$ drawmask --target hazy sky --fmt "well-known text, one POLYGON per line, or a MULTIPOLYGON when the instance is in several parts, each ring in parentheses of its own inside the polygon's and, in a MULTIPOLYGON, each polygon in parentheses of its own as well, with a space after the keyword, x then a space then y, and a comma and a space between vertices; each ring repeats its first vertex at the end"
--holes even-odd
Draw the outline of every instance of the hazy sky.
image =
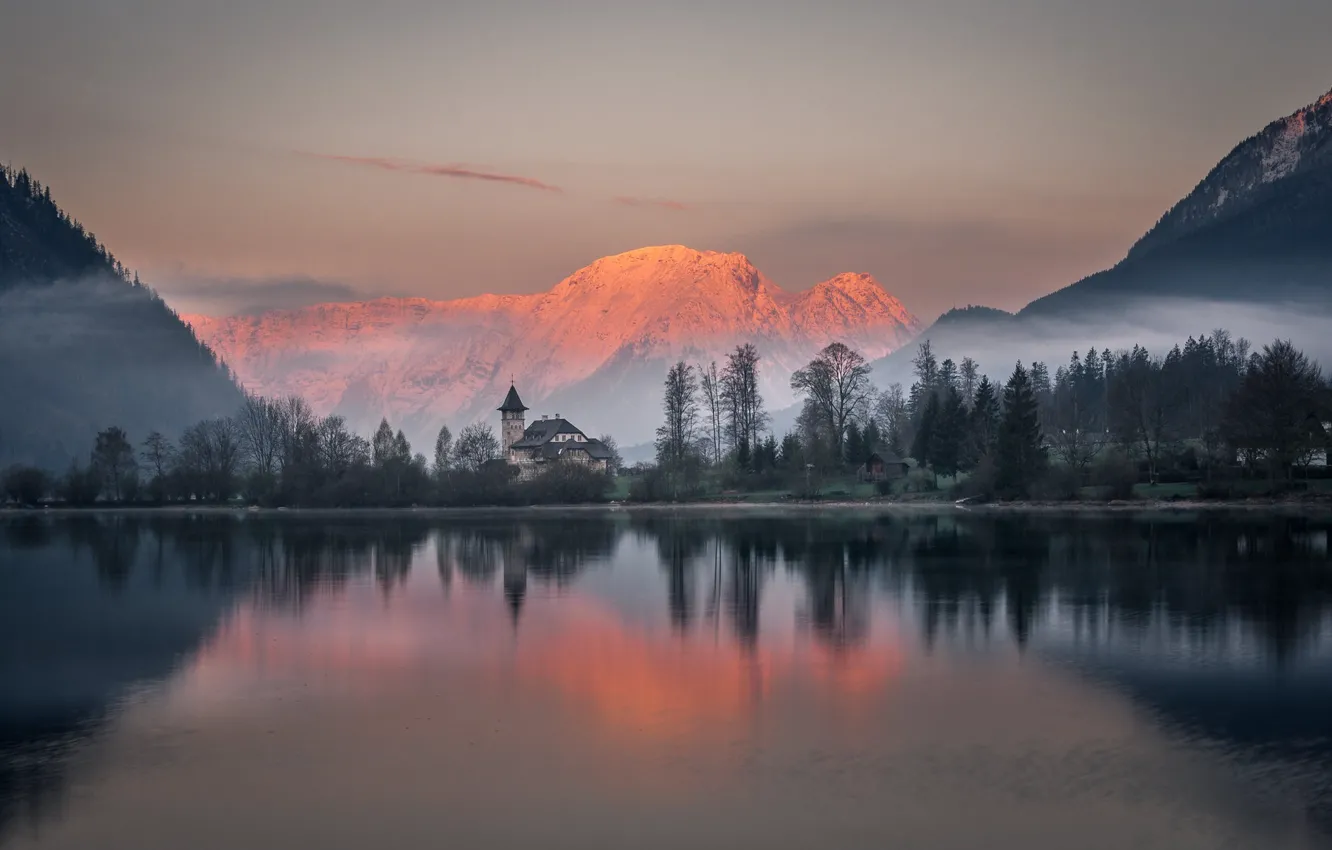
POLYGON ((1332 88, 1332 4, 1324 0, 874 0, 655 2, 380 0, 18 0, 5 6, 0 44, 0 159, 35 171, 69 210, 182 309, 218 312, 384 293, 442 296, 542 290, 599 256, 654 243, 742 251, 779 284, 798 290, 841 271, 869 271, 924 317, 969 302, 1012 308, 1111 263, 1237 142, 1332 88))

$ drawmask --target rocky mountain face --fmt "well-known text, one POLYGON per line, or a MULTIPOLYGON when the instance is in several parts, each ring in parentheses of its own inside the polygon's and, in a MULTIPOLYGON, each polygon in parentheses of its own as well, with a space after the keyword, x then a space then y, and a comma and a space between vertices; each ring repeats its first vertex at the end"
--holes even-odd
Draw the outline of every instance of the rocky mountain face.
POLYGON ((763 357, 764 389, 774 407, 790 401, 789 376, 825 344, 836 340, 855 345, 871 358, 889 354, 920 331, 920 322, 868 274, 843 274, 800 293, 788 293, 769 280, 742 255, 667 246, 641 249, 597 260, 543 293, 518 296, 486 296, 449 301, 389 298, 227 318, 185 317, 202 339, 219 352, 248 389, 266 394, 300 393, 320 412, 342 413, 357 430, 370 431, 383 415, 420 441, 446 422, 455 426, 490 417, 513 379, 534 412, 564 413, 590 433, 611 432, 624 444, 648 440, 657 422, 661 381, 668 362, 719 360, 738 343, 755 342, 763 357))
POLYGON ((233 413, 241 401, 240 391, 214 357, 152 290, 138 283, 91 234, 58 207, 47 190, 26 173, 0 168, 0 467, 23 461, 61 470, 73 457, 85 462, 97 431, 115 424, 126 429, 134 441, 142 440, 151 429, 174 435, 199 419, 233 413))
POLYGON ((1029 304, 1021 315, 1089 315, 1126 302, 1169 298, 1252 304, 1299 303, 1323 310, 1332 298, 1332 96, 1331 92, 1305 108, 1276 121, 1234 149, 1198 185, 1131 248, 1122 263, 1029 304))
POLYGON ((1264 196, 1266 188, 1288 178, 1297 178, 1332 167, 1332 91, 1314 103, 1270 124, 1260 132, 1241 143, 1214 168, 1191 193, 1174 206, 1128 253, 1130 260, 1249 209, 1264 196))

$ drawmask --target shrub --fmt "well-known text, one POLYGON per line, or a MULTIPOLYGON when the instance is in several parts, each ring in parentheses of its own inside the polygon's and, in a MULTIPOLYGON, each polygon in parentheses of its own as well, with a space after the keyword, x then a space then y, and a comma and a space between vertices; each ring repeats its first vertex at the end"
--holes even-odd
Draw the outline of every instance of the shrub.
POLYGON ((1106 451, 1091 469, 1091 480, 1099 498, 1107 500, 1127 500, 1133 498, 1133 490, 1139 479, 1138 466, 1118 451, 1106 451))
POLYGON ((603 501, 613 482, 609 475, 574 461, 560 461, 553 464, 530 483, 525 494, 534 502, 540 504, 567 504, 603 501))
POLYGON ((16 465, 9 468, 3 476, 3 487, 5 496, 20 505, 36 506, 46 495, 51 485, 45 471, 35 467, 16 465))
POLYGON ((910 471, 906 477, 905 489, 910 492, 929 492, 937 489, 934 474, 927 470, 922 468, 917 468, 910 471))
POLYGON ((1077 470, 1064 465, 1057 465, 1049 468, 1037 481, 1032 489, 1032 496, 1038 500, 1049 501, 1075 501, 1079 496, 1081 484, 1081 477, 1077 470))
POLYGON ((976 467, 967 478, 955 485, 951 494, 956 498, 966 498, 980 500, 988 500, 994 497, 997 490, 997 470, 992 458, 988 454, 980 457, 976 467))

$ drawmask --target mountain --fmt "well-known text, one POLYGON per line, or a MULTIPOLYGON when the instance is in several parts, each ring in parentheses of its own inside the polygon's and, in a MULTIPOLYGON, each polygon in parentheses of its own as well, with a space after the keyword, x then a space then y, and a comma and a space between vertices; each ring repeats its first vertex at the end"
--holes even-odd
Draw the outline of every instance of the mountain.
POLYGON ((764 389, 773 405, 790 398, 789 376, 825 344, 839 339, 862 349, 868 357, 879 357, 897 348, 921 329, 919 321, 868 274, 843 274, 796 294, 771 282, 741 254, 700 251, 677 245, 641 249, 597 260, 542 293, 435 301, 419 298, 389 298, 223 318, 185 317, 201 337, 228 362, 248 389, 267 394, 300 393, 319 411, 342 413, 357 430, 369 431, 383 415, 419 442, 445 422, 456 425, 490 417, 513 379, 528 404, 545 412, 566 414, 592 433, 613 432, 623 444, 649 439, 659 417, 660 386, 668 363, 681 358, 694 362, 720 359, 739 342, 755 342, 763 358, 764 389))
POLYGON ((241 393, 209 350, 152 290, 138 283, 94 237, 56 205, 48 190, 24 172, 0 168, 0 400, 0 464, 34 462, 53 467, 87 456, 97 429, 119 424, 137 441, 154 429, 171 434, 200 419, 235 411, 241 393))
POLYGON ((1041 316, 1085 314, 1101 308, 1106 302, 1127 297, 1199 298, 1240 303, 1296 302, 1321 306, 1332 300, 1332 95, 1331 91, 1312 104, 1274 122, 1239 145, 1214 167, 1190 194, 1171 208, 1116 266, 1031 303, 1021 313, 1041 316))
MULTIPOLYGON (((1325 328, 1332 315, 1332 91, 1310 105, 1276 121, 1237 146, 1128 251, 1120 263, 1030 303, 1015 316, 1000 311, 947 313, 922 334, 940 358, 973 356, 993 375, 1009 373, 1016 359, 1063 363, 1074 348, 1080 351, 1140 343, 1157 347, 1222 326, 1259 342, 1279 336, 1293 339, 1318 358, 1332 356, 1325 328)), ((908 381, 915 344, 874 364, 877 381, 908 381)))

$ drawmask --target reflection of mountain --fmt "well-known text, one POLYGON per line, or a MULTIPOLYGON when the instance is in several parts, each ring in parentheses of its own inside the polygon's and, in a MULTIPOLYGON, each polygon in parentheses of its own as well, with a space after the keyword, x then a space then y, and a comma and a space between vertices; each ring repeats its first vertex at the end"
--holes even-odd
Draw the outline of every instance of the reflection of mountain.
MULTIPOLYGON (((228 673, 319 671, 369 688, 397 676, 415 681, 438 664, 486 678, 511 676, 535 698, 557 693, 617 734, 650 725, 677 736, 726 718, 740 723, 758 699, 790 683, 816 697, 877 696, 899 672, 903 652, 1002 657, 1017 648, 1035 663, 1071 668, 1124 694, 1175 733, 1202 737, 1310 783, 1327 782, 1332 726, 1325 709, 1332 696, 1332 561, 1327 520, 1242 516, 1086 516, 973 514, 564 512, 472 514, 458 518, 293 515, 280 519, 13 516, 0 523, 0 823, 57 797, 67 755, 97 730, 129 688, 163 680, 183 665, 185 680, 210 696, 235 684, 228 673)), ((1302 785, 1298 794, 1323 824, 1327 805, 1302 785)))
POLYGON ((64 758, 80 743, 96 733, 118 701, 136 684, 161 681, 201 645, 232 605, 240 587, 207 570, 139 521, 82 519, 54 526, 43 521, 12 520, 0 527, 6 536, 0 545, 0 830, 18 815, 37 812, 59 793, 64 758))

